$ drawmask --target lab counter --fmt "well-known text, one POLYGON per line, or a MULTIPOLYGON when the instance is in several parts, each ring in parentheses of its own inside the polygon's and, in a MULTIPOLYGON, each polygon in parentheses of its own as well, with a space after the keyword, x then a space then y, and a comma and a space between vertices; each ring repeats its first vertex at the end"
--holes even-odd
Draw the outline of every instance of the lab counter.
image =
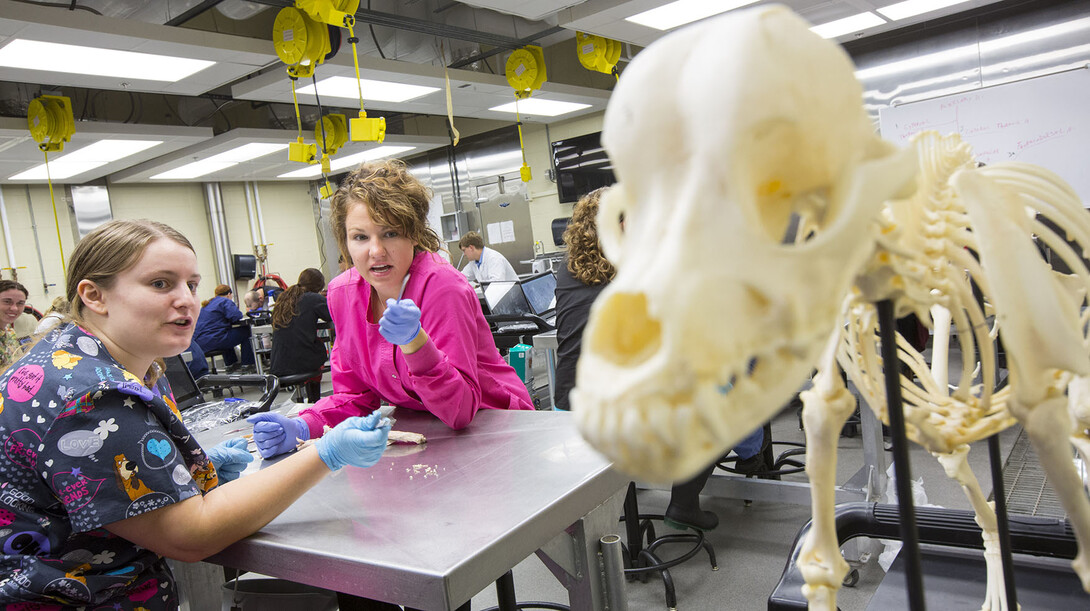
MULTIPOLYGON (((600 537, 615 532, 627 481, 581 439, 568 412, 481 410, 467 429, 454 432, 430 414, 397 408, 394 429, 422 433, 428 442, 420 446, 389 446, 381 462, 368 469, 346 467, 323 480, 265 528, 206 560, 217 564, 430 611, 456 609, 535 551, 569 591, 572 609, 604 609, 608 590, 597 559, 600 537)), ((251 431, 246 422, 236 422, 197 434, 204 448, 251 431)), ((246 472, 260 468, 260 458, 246 472)))

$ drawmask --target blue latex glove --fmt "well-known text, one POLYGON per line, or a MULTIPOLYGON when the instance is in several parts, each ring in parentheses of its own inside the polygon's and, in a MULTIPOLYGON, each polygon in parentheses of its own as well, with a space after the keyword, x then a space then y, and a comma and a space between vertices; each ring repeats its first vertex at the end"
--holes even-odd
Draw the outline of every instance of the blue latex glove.
POLYGON ((386 448, 387 438, 390 428, 389 421, 385 421, 382 426, 377 426, 382 417, 377 411, 365 417, 353 417, 343 421, 315 442, 320 458, 330 469, 335 471, 346 465, 361 467, 369 467, 377 463, 386 448))
POLYGON ((379 325, 380 334, 389 342, 396 345, 407 345, 416 338, 421 328, 420 323, 421 311, 410 298, 401 300, 387 299, 386 304, 386 310, 380 320, 379 325))
POLYGON ((262 457, 266 459, 292 451, 296 448, 299 440, 305 441, 309 439, 309 427, 301 418, 289 418, 275 412, 267 412, 253 415, 247 418, 247 422, 253 423, 253 438, 262 457))
POLYGON ((237 437, 220 443, 207 451, 208 456, 216 470, 221 483, 229 482, 239 478, 241 474, 254 459, 247 449, 248 442, 245 438, 237 437))

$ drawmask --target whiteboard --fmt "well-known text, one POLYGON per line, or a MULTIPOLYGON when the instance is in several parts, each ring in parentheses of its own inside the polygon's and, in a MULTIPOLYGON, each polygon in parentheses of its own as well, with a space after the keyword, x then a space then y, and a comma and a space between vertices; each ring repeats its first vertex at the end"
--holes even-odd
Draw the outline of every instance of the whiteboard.
POLYGON ((1086 206, 1090 206, 1090 70, 1085 68, 952 95, 880 109, 879 120, 882 138, 904 146, 912 134, 925 130, 935 130, 943 134, 958 132, 971 145, 978 161, 989 164, 1005 161, 1015 161, 1035 164, 1055 172, 1075 189, 1086 206))

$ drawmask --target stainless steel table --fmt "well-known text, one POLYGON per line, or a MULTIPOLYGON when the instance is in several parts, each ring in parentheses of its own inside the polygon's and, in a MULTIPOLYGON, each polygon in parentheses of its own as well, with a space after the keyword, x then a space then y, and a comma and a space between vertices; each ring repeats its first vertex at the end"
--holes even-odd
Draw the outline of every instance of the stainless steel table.
MULTIPOLYGON (((482 410, 466 430, 453 431, 429 414, 395 409, 395 429, 423 433, 429 441, 423 446, 391 446, 378 464, 368 469, 347 467, 322 481, 264 529, 206 561, 311 585, 431 611, 456 609, 535 551, 568 591, 572 609, 605 609, 611 590, 624 581, 602 571, 598 555, 600 537, 617 531, 626 480, 584 442, 575 429, 570 413, 482 410)), ((250 430, 243 421, 197 434, 205 448, 250 430)))

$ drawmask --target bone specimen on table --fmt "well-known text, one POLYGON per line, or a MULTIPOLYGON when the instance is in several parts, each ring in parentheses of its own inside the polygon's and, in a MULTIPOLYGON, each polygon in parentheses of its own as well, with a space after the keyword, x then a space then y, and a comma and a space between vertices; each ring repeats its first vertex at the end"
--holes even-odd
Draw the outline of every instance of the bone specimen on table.
POLYGON ((406 431, 399 431, 391 430, 388 434, 387 445, 398 444, 414 444, 418 445, 426 442, 426 438, 423 434, 406 431))
POLYGON ((833 522, 837 436, 856 404, 835 370, 839 362, 878 417, 887 422, 883 367, 901 367, 907 435, 934 454, 965 490, 984 533, 989 582, 984 609, 1006 609, 995 543, 995 515, 965 460, 968 445, 1019 422, 1025 427, 1073 523, 1081 551, 1073 564, 1085 587, 1090 586, 1090 567, 1084 553, 1090 532, 1090 505, 1072 464, 1068 434, 1090 452, 1090 355, 1085 309, 1090 280, 1082 252, 1090 242, 1090 219, 1069 187, 1047 171, 1016 163, 976 168, 968 147, 957 138, 922 133, 903 151, 879 139, 867 117, 851 62, 839 47, 809 32, 807 24, 782 7, 761 7, 712 18, 662 38, 637 55, 617 84, 606 113, 602 138, 619 181, 600 203, 598 224, 604 251, 619 272, 592 307, 571 401, 583 436, 619 468, 646 481, 684 481, 776 413, 816 366, 813 388, 803 394, 814 523, 799 559, 811 608, 834 609, 837 591, 848 569, 838 549, 833 522), (898 316, 914 313, 935 332, 932 365, 898 335, 898 363, 882 363, 874 302, 891 299, 898 316), (996 391, 996 337, 1002 338, 1010 367, 1009 385, 996 391), (1034 238, 1075 270, 1069 276, 1052 271, 1039 255, 1034 238), (949 380, 947 354, 952 327, 962 350, 961 370, 949 380), (1064 229, 1077 250, 1038 219, 1038 211, 1064 229))

